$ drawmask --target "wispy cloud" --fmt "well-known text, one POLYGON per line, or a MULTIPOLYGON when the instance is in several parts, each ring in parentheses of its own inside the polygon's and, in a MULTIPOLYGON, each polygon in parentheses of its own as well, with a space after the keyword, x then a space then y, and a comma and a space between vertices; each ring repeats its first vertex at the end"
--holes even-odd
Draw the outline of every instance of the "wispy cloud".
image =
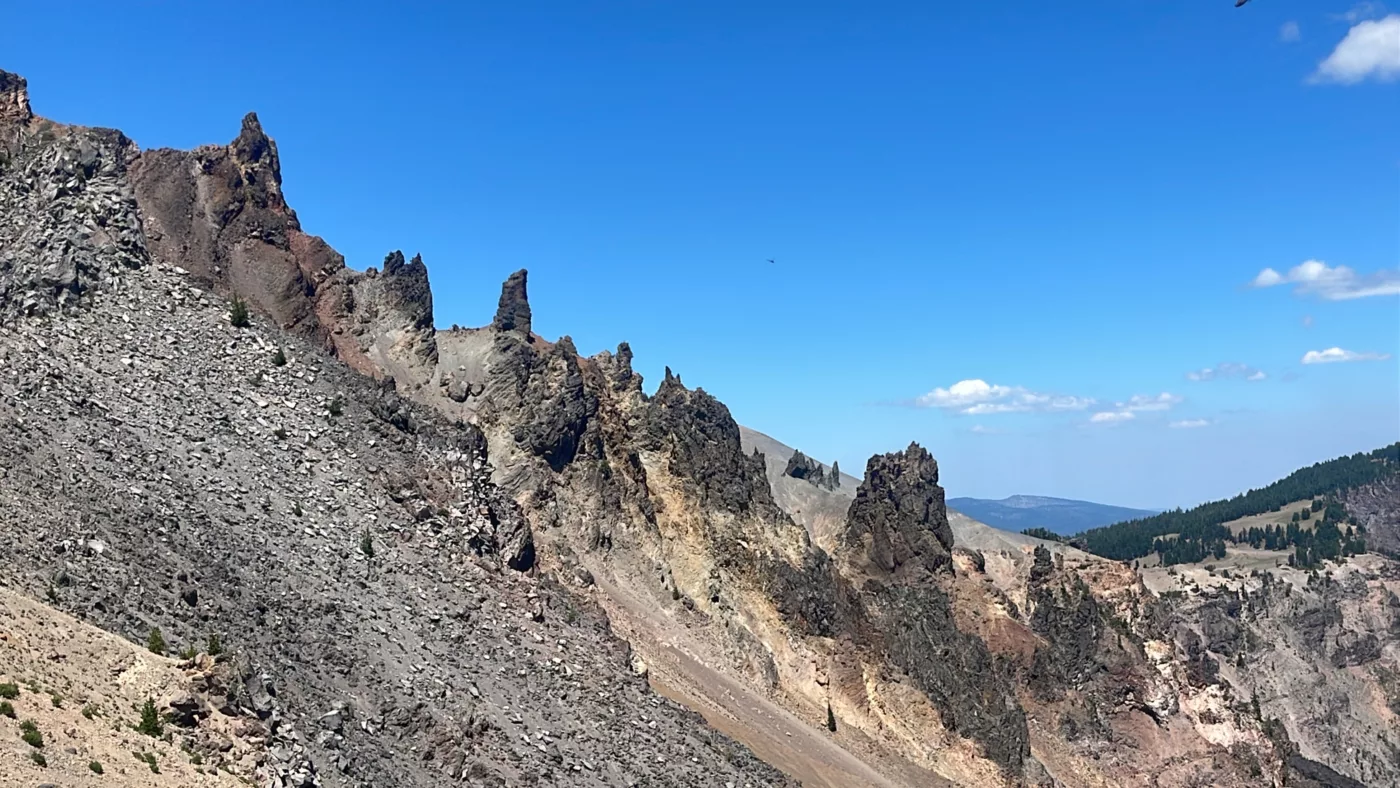
MULTIPOLYGON (((1325 300, 1335 301, 1377 296, 1400 295, 1400 270, 1384 269, 1368 276, 1359 275, 1352 269, 1343 265, 1332 267, 1320 261, 1308 260, 1282 274, 1272 268, 1264 268, 1251 283, 1251 287, 1264 288, 1287 284, 1295 285, 1295 293, 1302 295, 1315 295, 1325 300)), ((1397 47, 1400 47, 1400 24, 1396 24, 1397 47)))
POLYGON ((1308 80, 1314 83, 1354 84, 1371 77, 1379 81, 1389 81, 1400 77, 1400 14, 1391 14, 1381 19, 1368 19, 1357 21, 1329 56, 1321 62, 1308 80))
POLYGON ((1190 429, 1209 427, 1211 423, 1208 419, 1189 419, 1187 420, 1173 421, 1168 425, 1174 429, 1190 429))
POLYGON ((1091 398, 1040 393, 1022 387, 990 384, 980 379, 971 379, 958 382, 947 388, 937 388, 915 399, 914 404, 920 407, 931 407, 968 415, 981 415, 1017 412, 1056 412, 1085 410, 1096 402, 1091 398))
POLYGON ((1301 362, 1306 365, 1328 363, 1356 362, 1365 361, 1378 361, 1390 359, 1390 355, 1385 353, 1363 352, 1356 352, 1342 349, 1338 346, 1319 351, 1309 351, 1302 357, 1301 362))
POLYGON ((1280 41, 1287 43, 1298 42, 1301 38, 1301 33, 1299 25, 1296 21, 1287 21, 1280 27, 1279 36, 1280 41))
POLYGON ((1169 410, 1182 401, 1182 397, 1166 392, 1156 395, 1136 395, 1124 402, 1115 402, 1113 410, 1102 411, 1092 414, 1089 420, 1090 423, 1108 424, 1119 423, 1135 419, 1137 413, 1169 410))
POLYGON ((1331 18, 1353 24, 1365 19, 1370 19, 1381 16, 1385 10, 1381 3, 1370 0, 1366 0, 1355 5, 1346 12, 1339 14, 1330 14, 1331 18))
POLYGON ((1310 328, 1314 325, 1315 321, 1313 315, 1306 315, 1302 318, 1301 322, 1304 328, 1310 328))
POLYGON ((1156 396, 1144 395, 1135 395, 1126 402, 1115 403, 1119 409, 1130 412, 1153 411, 1163 411, 1169 409, 1182 401, 1181 396, 1164 392, 1156 396))
POLYGON ((969 432, 979 435, 994 435, 1003 434, 1003 430, 988 427, 981 424, 976 424, 969 428, 969 432))
POLYGON ((1193 381, 1202 382, 1232 378, 1241 378, 1247 381, 1254 382, 1266 379, 1267 375, 1261 370, 1245 364, 1236 362, 1223 362, 1214 366, 1186 373, 1186 379, 1193 381))

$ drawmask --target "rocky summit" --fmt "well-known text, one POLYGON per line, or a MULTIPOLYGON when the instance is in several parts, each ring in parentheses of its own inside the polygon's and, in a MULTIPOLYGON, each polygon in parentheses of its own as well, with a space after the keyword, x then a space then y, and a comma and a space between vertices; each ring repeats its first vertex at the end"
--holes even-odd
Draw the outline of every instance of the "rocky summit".
MULTIPOLYGON (((870 459, 860 480, 738 424, 724 403, 669 370, 649 395, 628 346, 584 357, 570 338, 535 335, 524 270, 506 276, 489 326, 437 329, 427 261, 393 249, 378 267, 355 272, 327 242, 306 232, 284 197, 278 146, 250 113, 230 144, 145 152, 118 131, 66 125, 32 115, 24 79, 0 71, 0 521, 6 533, 0 679, 22 710, 90 708, 110 725, 53 711, 38 724, 74 731, 48 766, 23 756, 19 722, 0 716, 0 784, 220 785, 231 774, 263 786, 1008 786, 1397 785, 1399 570, 1388 555, 1352 556, 1324 574, 1279 566, 1251 573, 1160 576, 1062 544, 996 531, 948 509, 934 456, 918 444, 870 459), (36 619, 79 633, 83 649, 43 643, 78 670, 67 673, 6 644, 42 638, 36 619), (84 766, 129 753, 101 782, 84 766)), ((1386 480, 1346 501, 1378 534, 1395 530, 1395 484, 1386 480)))

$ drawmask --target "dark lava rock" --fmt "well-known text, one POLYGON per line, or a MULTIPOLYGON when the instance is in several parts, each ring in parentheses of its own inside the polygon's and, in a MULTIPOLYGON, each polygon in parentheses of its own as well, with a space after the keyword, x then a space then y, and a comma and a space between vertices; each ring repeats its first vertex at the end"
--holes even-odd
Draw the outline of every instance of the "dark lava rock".
POLYGON ((503 285, 498 307, 492 326, 501 331, 519 331, 528 337, 531 333, 531 312, 527 296, 527 270, 521 269, 511 274, 503 285))
POLYGON ((940 572, 950 569, 953 533, 947 519, 944 490, 938 485, 938 464, 927 451, 914 442, 904 452, 873 456, 868 462, 865 480, 859 488, 849 511, 845 540, 848 546, 864 549, 871 564, 888 573, 917 571, 940 572))

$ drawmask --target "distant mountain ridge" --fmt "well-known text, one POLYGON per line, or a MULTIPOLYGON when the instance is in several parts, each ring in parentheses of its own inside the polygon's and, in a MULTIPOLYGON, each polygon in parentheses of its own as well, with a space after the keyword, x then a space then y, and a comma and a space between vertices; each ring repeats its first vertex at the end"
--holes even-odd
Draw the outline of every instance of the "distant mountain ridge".
POLYGON ((1121 521, 1155 515, 1157 511, 1114 506, 1085 501, 1044 496, 1015 495, 999 500, 962 497, 949 499, 947 505, 971 517, 998 528, 1018 532, 1027 528, 1038 527, 1066 536, 1121 521))

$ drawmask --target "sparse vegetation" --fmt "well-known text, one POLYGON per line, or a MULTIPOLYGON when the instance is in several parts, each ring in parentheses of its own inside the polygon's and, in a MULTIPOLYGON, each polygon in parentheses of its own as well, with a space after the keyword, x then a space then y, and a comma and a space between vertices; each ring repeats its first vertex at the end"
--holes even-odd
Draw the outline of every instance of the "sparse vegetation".
POLYGON ((30 760, 38 766, 42 768, 46 768, 48 764, 45 756, 37 750, 34 750, 29 753, 30 760))
POLYGON ((219 656, 223 651, 220 637, 218 633, 214 632, 209 634, 206 645, 206 653, 212 656, 219 656))
POLYGON ((51 693, 50 694, 51 703, 54 708, 62 708, 63 697, 57 693, 51 693))
POLYGON ((827 727, 830 732, 836 732, 837 728, 836 718, 834 717, 834 713, 829 703, 827 705, 827 727))
POLYGON ((365 528, 362 533, 359 545, 361 552, 367 560, 372 560, 375 555, 375 550, 372 537, 368 529, 369 528, 365 528))
POLYGON ((159 739, 164 733, 163 723, 153 700, 148 697, 141 709, 141 718, 136 728, 138 732, 159 739))
POLYGON ((328 412, 331 417, 340 417, 343 413, 343 403, 340 396, 335 396, 328 405, 328 412))
POLYGON ((167 650, 167 645, 159 627, 152 627, 148 636, 147 646, 148 650, 157 655, 165 655, 167 650))
POLYGON ((155 754, 148 752, 134 752, 135 757, 142 762, 147 764, 152 773, 160 774, 155 754))
POLYGON ((197 648, 192 644, 188 644, 181 652, 180 657, 184 660, 193 660, 197 655, 197 648))
POLYGON ((240 297, 235 295, 231 302, 229 313, 230 324, 240 328, 250 326, 250 316, 247 303, 240 297))
POLYGON ((278 347, 272 357, 272 364, 278 367, 285 366, 288 360, 282 348, 278 347))
POLYGON ((100 762, 94 760, 89 762, 88 767, 93 773, 101 775, 105 772, 100 762))
POLYGON ((293 502, 292 508, 292 512, 294 516, 299 517, 303 516, 303 510, 299 502, 293 502))
POLYGON ((0 698, 11 700, 18 698, 20 693, 18 685, 12 682, 0 683, 0 698))
POLYGON ((94 704, 89 703, 83 706, 81 710, 82 715, 87 719, 91 720, 100 713, 94 704))
POLYGON ((7 718, 14 719, 16 715, 14 708, 10 701, 6 700, 7 701, 0 701, 0 715, 7 718))
POLYGON ((44 739, 35 722, 31 720, 26 720, 20 723, 19 727, 21 731, 21 739, 32 747, 41 749, 44 745, 44 739))

